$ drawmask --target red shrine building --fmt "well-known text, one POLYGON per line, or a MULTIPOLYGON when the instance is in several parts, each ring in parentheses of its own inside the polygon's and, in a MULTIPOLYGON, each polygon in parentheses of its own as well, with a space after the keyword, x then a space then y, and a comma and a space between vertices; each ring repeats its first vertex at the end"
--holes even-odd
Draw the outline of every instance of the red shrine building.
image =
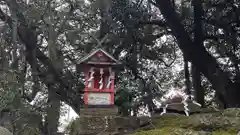
POLYGON ((83 73, 84 71, 85 79, 84 100, 84 104, 89 105, 113 105, 114 103, 114 83, 115 73, 114 69, 117 65, 121 64, 121 62, 117 60, 111 55, 102 49, 96 49, 84 57, 80 60, 77 66, 77 69, 80 69, 83 73))

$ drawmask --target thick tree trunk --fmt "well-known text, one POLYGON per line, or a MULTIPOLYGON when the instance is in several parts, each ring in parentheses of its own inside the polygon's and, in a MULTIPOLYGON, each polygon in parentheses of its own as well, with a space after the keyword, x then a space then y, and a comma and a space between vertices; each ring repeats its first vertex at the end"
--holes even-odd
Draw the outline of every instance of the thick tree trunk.
MULTIPOLYGON (((77 80, 71 73, 72 72, 66 71, 64 75, 64 73, 58 69, 52 64, 50 59, 38 48, 36 48, 36 55, 37 59, 46 67, 42 68, 37 62, 37 70, 39 74, 39 77, 43 83, 47 84, 45 85, 53 84, 53 81, 58 84, 61 84, 62 87, 54 88, 54 92, 56 92, 60 97, 61 101, 63 101, 72 107, 76 112, 77 113, 79 113, 80 107, 83 102, 81 99, 81 93, 77 93, 80 91, 72 89, 73 88, 73 84, 78 86, 78 89, 83 89, 84 85, 77 80), (49 74, 55 77, 53 79, 49 81, 48 76, 49 74)), ((26 26, 26 24, 21 21, 19 21, 18 30, 17 30, 19 38, 24 44, 26 48, 26 59, 28 63, 32 66, 34 66, 34 61, 32 55, 33 50, 37 44, 37 37, 34 29, 30 29, 32 28, 26 26)), ((8 16, 2 11, 0 9, 0 18, 1 20, 6 22, 11 28, 12 26, 12 19, 8 16)), ((22 12, 17 12, 22 16, 20 17, 25 17, 20 13, 22 12)), ((20 18, 23 19, 24 21, 24 18, 20 18)))
POLYGON ((7 53, 5 50, 5 43, 3 39, 0 39, 0 81, 1 79, 0 83, 0 87, 4 88, 4 83, 5 85, 4 79, 5 81, 5 75, 6 71, 5 70, 9 68, 7 53))
POLYGON ((104 38, 105 35, 109 33, 110 29, 110 22, 112 19, 112 18, 109 12, 111 8, 111 0, 102 0, 102 3, 100 5, 100 14, 101 18, 100 31, 99 39, 102 40, 100 39, 104 38))
MULTIPOLYGON (((49 107, 47 110, 47 114, 45 122, 46 122, 47 134, 52 135, 56 135, 58 131, 58 127, 60 115, 60 110, 61 104, 59 96, 54 91, 54 87, 53 85, 49 85, 48 88, 48 99, 49 107)), ((56 32, 54 29, 52 24, 54 24, 53 15, 52 11, 51 2, 48 2, 50 3, 46 6, 49 6, 49 19, 50 23, 48 25, 48 47, 49 57, 53 65, 60 71, 64 70, 63 69, 64 59, 60 53, 56 53, 60 51, 58 49, 56 46, 56 32)))
POLYGON ((198 103, 202 105, 203 108, 205 105, 204 97, 205 93, 204 89, 202 88, 201 81, 201 74, 193 64, 192 66, 192 71, 191 69, 192 73, 192 82, 194 90, 194 95, 195 99, 198 103))
POLYGON ((189 67, 187 58, 184 56, 184 65, 185 79, 185 87, 186 87, 185 91, 187 95, 191 95, 191 89, 190 78, 189 67))
POLYGON ((17 42, 17 36, 18 38, 17 31, 17 27, 18 21, 16 11, 14 8, 11 12, 12 14, 13 23, 12 24, 12 47, 13 45, 12 56, 13 64, 12 66, 14 70, 18 70, 18 64, 17 51, 18 47, 17 42))
POLYGON ((51 86, 49 86, 48 99, 49 107, 47 109, 47 115, 45 121, 46 134, 51 135, 56 135, 58 131, 58 127, 60 115, 60 106, 61 106, 59 97, 55 92, 51 92, 51 86))
MULTIPOLYGON (((197 46, 203 46, 203 38, 202 21, 203 11, 202 4, 201 0, 193 0, 194 12, 194 45, 197 46)), ((203 108, 204 106, 204 97, 205 93, 203 87, 202 89, 201 80, 201 74, 200 72, 195 65, 192 64, 192 77, 194 92, 194 94, 196 101, 202 105, 203 108)))
POLYGON ((227 102, 228 107, 235 107, 239 106, 240 103, 238 97, 238 93, 235 86, 224 71, 219 67, 219 65, 214 57, 209 54, 206 50, 204 46, 195 46, 193 42, 181 23, 181 22, 177 14, 174 9, 171 5, 171 2, 167 0, 156 0, 156 3, 167 22, 178 42, 178 44, 180 48, 186 55, 189 60, 190 61, 197 67, 200 72, 202 72, 211 83, 216 91, 221 95, 224 97, 223 101, 227 102))

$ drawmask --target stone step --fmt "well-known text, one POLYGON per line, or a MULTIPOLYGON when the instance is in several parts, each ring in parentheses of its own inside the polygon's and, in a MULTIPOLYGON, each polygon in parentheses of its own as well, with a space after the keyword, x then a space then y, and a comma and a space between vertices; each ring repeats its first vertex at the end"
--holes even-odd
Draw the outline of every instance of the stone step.
POLYGON ((88 115, 93 116, 116 116, 118 113, 118 108, 115 106, 111 107, 105 107, 99 108, 101 107, 97 108, 86 108, 88 107, 82 108, 80 110, 80 116, 88 115))

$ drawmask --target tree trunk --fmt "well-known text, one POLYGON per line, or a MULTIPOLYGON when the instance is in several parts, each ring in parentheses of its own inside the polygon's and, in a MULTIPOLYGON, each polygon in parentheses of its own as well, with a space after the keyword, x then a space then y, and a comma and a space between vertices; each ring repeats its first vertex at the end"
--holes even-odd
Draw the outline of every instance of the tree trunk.
POLYGON ((0 81, 1 79, 0 83, 0 87, 4 88, 4 86, 5 82, 4 82, 6 78, 5 77, 6 69, 10 68, 9 67, 8 61, 9 61, 8 57, 6 56, 8 56, 6 51, 5 50, 5 45, 4 47, 5 43, 4 40, 0 38, 0 81))
POLYGON ((211 83, 216 91, 217 92, 221 95, 223 96, 223 101, 226 101, 228 107, 239 107, 240 103, 238 98, 239 92, 237 92, 236 88, 232 81, 229 78, 225 72, 220 68, 218 63, 214 57, 209 54, 206 50, 204 46, 196 46, 193 42, 181 23, 181 22, 177 14, 174 9, 171 5, 171 2, 167 0, 156 0, 156 4, 165 18, 168 24, 168 25, 171 29, 173 34, 176 38, 178 42, 180 49, 184 52, 188 59, 190 61, 197 67, 200 72, 202 72, 211 83))
POLYGON ((48 89, 49 89, 48 94, 48 101, 49 107, 47 109, 47 115, 45 121, 45 125, 46 131, 44 132, 48 135, 56 135, 58 131, 58 127, 60 115, 60 106, 61 106, 59 97, 58 96, 56 93, 51 91, 51 86, 49 86, 48 89))
MULTIPOLYGON (((202 21, 203 11, 202 4, 201 0, 193 0, 194 12, 194 45, 197 46, 203 46, 203 38, 202 21)), ((204 108, 204 97, 205 93, 203 87, 202 89, 201 80, 201 74, 200 72, 195 65, 192 64, 192 77, 194 92, 194 96, 197 102, 200 103, 204 108)))
POLYGON ((191 95, 191 91, 190 76, 188 62, 187 58, 186 58, 184 54, 184 65, 185 79, 185 87, 186 87, 185 91, 187 95, 191 95))
POLYGON ((205 92, 203 88, 202 89, 201 80, 201 74, 193 64, 192 67, 192 71, 191 69, 192 73, 192 80, 194 91, 194 95, 195 99, 198 103, 202 105, 203 108, 205 106, 205 102, 204 98, 205 92))
POLYGON ((18 65, 17 50, 18 49, 17 42, 17 36, 18 38, 17 31, 17 27, 18 21, 15 9, 14 8, 11 12, 13 21, 12 24, 12 47, 13 45, 12 56, 13 64, 12 66, 14 70, 18 70, 18 65))
MULTIPOLYGON (((60 115, 60 110, 61 104, 59 96, 54 92, 55 86, 53 85, 49 85, 48 88, 48 101, 49 107, 47 110, 47 114, 45 122, 46 125, 45 126, 47 129, 47 134, 52 135, 56 135, 58 131, 58 127, 60 115)), ((50 23, 48 24, 49 28, 48 37, 48 47, 49 57, 53 65, 61 71, 63 70, 63 60, 62 56, 57 52, 59 52, 57 47, 56 46, 56 32, 53 27, 54 21, 52 15, 53 17, 51 3, 50 1, 48 5, 49 7, 49 19, 50 23)))
MULTIPOLYGON (((64 74, 62 71, 55 67, 51 61, 40 49, 36 47, 37 45, 37 39, 36 30, 33 28, 27 25, 28 24, 23 21, 25 20, 24 16, 21 12, 17 10, 18 15, 20 16, 18 22, 18 28, 17 30, 19 39, 23 42, 26 48, 26 59, 33 69, 34 63, 33 65, 34 61, 32 55, 33 50, 36 49, 36 56, 40 63, 41 62, 44 66, 45 67, 41 67, 37 62, 36 68, 37 67, 38 72, 42 74, 37 75, 41 80, 41 81, 47 85, 51 84, 54 80, 55 84, 58 84, 57 88, 54 88, 54 90, 60 97, 60 99, 72 107, 76 112, 77 113, 79 113, 80 107, 80 105, 84 102, 81 98, 81 92, 75 92, 77 91, 73 89, 74 85, 72 84, 77 85, 78 89, 82 89, 84 88, 84 84, 80 82, 72 75, 70 71, 66 71, 64 74), (50 83, 48 79, 48 74, 50 74, 54 76, 53 81, 52 79, 50 83), (58 87, 60 86, 59 83, 63 87, 58 87)), ((13 20, 1 10, 0 11, 0 19, 8 24, 11 29, 13 20)), ((18 5, 17 5, 16 1, 6 1, 10 7, 8 8, 17 9, 18 5)))
POLYGON ((100 31, 99 39, 101 40, 108 32, 109 34, 110 28, 110 22, 112 19, 112 18, 109 12, 111 8, 111 1, 113 0, 102 0, 102 3, 100 5, 100 14, 101 18, 100 31))

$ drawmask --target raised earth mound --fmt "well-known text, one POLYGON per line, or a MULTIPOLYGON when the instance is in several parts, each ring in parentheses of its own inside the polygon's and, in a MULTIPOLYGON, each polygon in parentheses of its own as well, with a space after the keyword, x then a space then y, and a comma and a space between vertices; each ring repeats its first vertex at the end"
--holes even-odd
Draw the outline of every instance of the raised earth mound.
MULTIPOLYGON (((216 111, 211 109, 202 109, 201 112, 190 115, 189 117, 183 114, 178 114, 168 113, 161 116, 157 114, 150 118, 146 117, 138 117, 140 118, 132 117, 124 117, 112 118, 112 121, 116 124, 111 124, 110 128, 116 129, 120 129, 116 132, 110 133, 106 133, 100 132, 104 130, 99 130, 98 135, 237 135, 240 130, 240 108, 231 108, 224 110, 220 111, 216 111)), ((80 122, 78 118, 70 127, 70 135, 80 135, 80 122)), ((102 121, 100 125, 105 125, 102 121)))
POLYGON ((238 108, 231 108, 221 111, 207 111, 197 114, 190 115, 189 117, 183 115, 175 114, 165 114, 162 116, 154 116, 156 117, 152 119, 151 125, 152 129, 143 131, 145 130, 139 130, 131 135, 237 135, 240 130, 240 109, 238 108))

